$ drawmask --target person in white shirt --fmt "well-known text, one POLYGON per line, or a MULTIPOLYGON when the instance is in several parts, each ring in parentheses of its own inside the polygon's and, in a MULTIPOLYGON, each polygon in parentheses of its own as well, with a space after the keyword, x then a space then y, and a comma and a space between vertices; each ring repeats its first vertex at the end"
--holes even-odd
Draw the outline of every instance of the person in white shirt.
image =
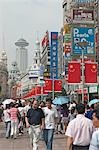
POLYGON ((85 111, 85 107, 84 104, 77 104, 76 108, 77 112, 78 113, 76 118, 71 121, 70 122, 68 126, 66 131, 67 141, 66 150, 89 150, 89 146, 92 135, 94 129, 93 126, 92 121, 84 116, 85 111))
POLYGON ((96 107, 93 112, 93 124, 96 129, 97 130, 93 133, 92 137, 92 141, 91 139, 89 150, 99 150, 99 105, 97 106, 96 107))
POLYGON ((58 113, 56 109, 52 107, 52 102, 50 98, 47 98, 46 101, 46 106, 43 110, 45 115, 45 123, 44 136, 44 140, 46 144, 46 150, 52 150, 53 137, 54 133, 56 119, 58 118, 58 113))
POLYGON ((6 108, 3 113, 4 115, 4 121, 6 125, 6 138, 9 138, 10 137, 11 127, 11 120, 9 112, 10 106, 9 108, 9 103, 8 105, 7 103, 6 108))

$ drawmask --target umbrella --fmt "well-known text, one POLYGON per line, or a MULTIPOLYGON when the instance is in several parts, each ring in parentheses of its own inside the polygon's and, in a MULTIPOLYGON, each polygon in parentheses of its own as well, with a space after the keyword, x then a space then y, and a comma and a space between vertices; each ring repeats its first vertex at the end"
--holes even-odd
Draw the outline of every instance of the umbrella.
POLYGON ((57 98, 56 97, 53 101, 53 104, 58 105, 60 105, 65 104, 69 102, 69 98, 61 96, 57 98))
POLYGON ((2 105, 10 104, 12 102, 16 102, 12 99, 7 99, 2 102, 4 104, 2 105))
POLYGON ((93 104, 99 103, 99 99, 94 99, 89 102, 89 106, 91 106, 93 104))

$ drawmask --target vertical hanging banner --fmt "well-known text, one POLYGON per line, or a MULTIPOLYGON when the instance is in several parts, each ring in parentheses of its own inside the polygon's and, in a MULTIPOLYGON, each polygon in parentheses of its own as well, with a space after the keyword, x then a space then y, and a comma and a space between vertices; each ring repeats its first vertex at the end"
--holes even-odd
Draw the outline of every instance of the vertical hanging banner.
POLYGON ((51 79, 55 78, 53 79, 58 79, 58 32, 51 32, 51 65, 50 65, 51 79))
POLYGON ((98 64, 96 63, 88 62, 90 63, 85 63, 85 83, 97 83, 97 74, 98 64))
POLYGON ((54 91, 57 92, 62 92, 62 80, 54 80, 54 91))
POLYGON ((70 84, 75 83, 80 83, 81 81, 81 66, 79 62, 69 62, 68 65, 68 83, 72 83, 70 84))
POLYGON ((44 80, 45 82, 45 86, 44 87, 46 92, 52 92, 52 81, 53 83, 52 79, 46 79, 44 80))
POLYGON ((44 85, 43 90, 43 95, 48 95, 48 91, 47 93, 46 88, 44 85))
POLYGON ((35 90, 36 92, 36 96, 37 96, 41 95, 41 86, 36 86, 35 90))

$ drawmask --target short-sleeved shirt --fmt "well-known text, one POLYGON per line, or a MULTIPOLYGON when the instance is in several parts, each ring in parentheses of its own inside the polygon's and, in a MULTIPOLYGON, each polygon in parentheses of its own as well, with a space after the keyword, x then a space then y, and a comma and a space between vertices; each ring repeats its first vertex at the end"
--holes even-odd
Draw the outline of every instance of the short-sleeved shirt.
POLYGON ((17 115, 18 113, 18 108, 11 108, 9 111, 11 118, 11 120, 17 121, 18 117, 17 115))
POLYGON ((11 121, 9 111, 9 109, 5 109, 7 110, 4 110, 3 115, 4 113, 4 121, 7 122, 11 121))
POLYGON ((37 109, 30 108, 27 113, 27 116, 26 116, 28 119, 29 124, 32 125, 40 125, 42 122, 42 118, 45 118, 44 113, 41 108, 37 108, 37 109))
POLYGON ((94 128, 93 127, 92 121, 84 116, 85 115, 79 115, 81 114, 77 115, 77 117, 70 122, 67 128, 66 132, 66 136, 68 136, 72 138, 73 138, 73 144, 75 145, 82 146, 86 146, 90 144, 90 142, 94 128))
POLYGON ((50 110, 48 107, 46 107, 43 109, 45 116, 45 129, 54 129, 55 127, 55 118, 58 118, 58 113, 55 107, 54 109, 53 106, 50 110))
POLYGON ((89 150, 99 150, 99 129, 97 130, 93 133, 92 138, 90 145, 89 150))

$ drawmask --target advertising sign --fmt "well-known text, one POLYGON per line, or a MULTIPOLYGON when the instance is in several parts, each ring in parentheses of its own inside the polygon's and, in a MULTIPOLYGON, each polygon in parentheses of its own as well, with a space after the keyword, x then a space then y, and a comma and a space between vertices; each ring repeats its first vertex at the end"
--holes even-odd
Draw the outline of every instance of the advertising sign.
POLYGON ((64 50, 65 54, 68 53, 72 52, 71 51, 71 42, 67 43, 64 43, 64 50))
POLYGON ((89 93, 97 93, 98 91, 98 90, 97 86, 92 86, 94 87, 89 87, 89 93))
POLYGON ((88 24, 92 23, 93 25, 94 21, 94 10, 82 9, 74 9, 73 12, 73 23, 85 23, 83 24, 90 23, 88 24))
POLYGON ((29 78, 38 78, 39 74, 40 71, 38 70, 29 70, 29 78))
POLYGON ((74 27, 72 31, 72 53, 77 55, 81 55, 82 54, 82 50, 85 52, 83 53, 87 55, 91 55, 95 54, 95 30, 94 28, 80 27, 74 27), (88 43, 89 44, 85 47, 81 47, 79 46, 79 42, 84 42, 84 41, 88 43))
POLYGON ((71 40, 71 34, 65 34, 64 37, 63 41, 64 39, 64 42, 70 42, 71 40))
POLYGON ((95 2, 95 0, 74 0, 74 2, 79 3, 86 3, 95 2))
POLYGON ((51 79, 56 78, 54 79, 58 79, 58 32, 51 32, 51 62, 50 69, 51 75, 51 79))

